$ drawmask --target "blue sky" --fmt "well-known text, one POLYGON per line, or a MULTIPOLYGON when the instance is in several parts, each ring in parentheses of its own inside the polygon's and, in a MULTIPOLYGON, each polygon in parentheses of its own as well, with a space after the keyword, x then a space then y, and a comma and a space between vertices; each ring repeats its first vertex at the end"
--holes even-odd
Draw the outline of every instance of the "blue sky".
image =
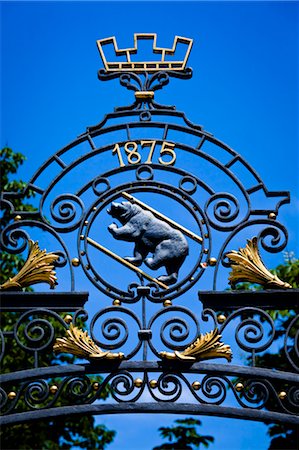
MULTIPOLYGON (((25 154, 28 160, 21 170, 22 179, 27 180, 48 157, 85 131, 86 127, 97 123, 116 106, 130 104, 133 95, 119 86, 118 81, 99 83, 96 72, 102 65, 96 46, 96 39, 116 35, 120 47, 131 45, 134 32, 157 32, 160 46, 171 46, 174 34, 194 38, 194 43, 189 62, 194 71, 193 78, 188 81, 175 80, 156 94, 158 103, 175 104, 178 110, 183 110, 191 121, 199 124, 240 153, 259 173, 269 190, 290 190, 292 203, 282 207, 279 219, 288 229, 290 238, 288 248, 299 254, 298 243, 298 25, 298 2, 170 2, 135 1, 131 2, 10 2, 1 2, 2 35, 1 86, 1 143, 25 154)), ((118 436, 110 450, 148 450, 160 442, 156 430, 162 424, 171 423, 174 416, 133 416, 123 415, 99 419, 110 427, 118 429, 118 436)), ((212 449, 246 450, 267 448, 266 427, 262 424, 232 420, 203 417, 202 433, 215 435, 216 441, 212 449)), ((271 263, 278 264, 284 260, 279 253, 271 263)))

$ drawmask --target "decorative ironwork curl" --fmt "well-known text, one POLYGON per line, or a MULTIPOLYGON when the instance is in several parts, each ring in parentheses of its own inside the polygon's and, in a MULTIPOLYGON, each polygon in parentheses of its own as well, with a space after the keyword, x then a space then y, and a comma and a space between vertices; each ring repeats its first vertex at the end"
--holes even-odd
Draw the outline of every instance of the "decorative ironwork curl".
POLYGON ((50 396, 50 392, 48 383, 44 380, 37 380, 28 384, 24 390, 23 394, 25 402, 27 406, 33 409, 38 409, 41 407, 41 403, 45 408, 45 404, 47 401, 47 407, 53 406, 53 400, 50 396))
POLYGON ((150 380, 148 383, 148 386, 150 394, 156 401, 163 402, 174 402, 178 400, 181 396, 183 389, 181 379, 182 378, 179 374, 169 373, 162 373, 159 377, 156 383, 153 384, 150 380), (157 390, 163 397, 156 395, 155 391, 157 387, 157 390))
MULTIPOLYGON (((51 204, 50 209, 51 217, 58 223, 64 225, 63 227, 52 224, 52 228, 57 231, 64 232, 64 231, 69 232, 74 230, 80 226, 84 212, 84 204, 82 200, 77 196, 73 194, 63 194, 56 197, 51 204), (75 205, 77 205, 80 209, 79 214, 75 205), (56 213, 56 208, 58 210, 56 213)), ((46 199, 44 197, 42 205, 46 199)))
POLYGON ((219 332, 222 334, 225 329, 235 318, 239 317, 241 321, 235 329, 235 338, 237 343, 240 348, 248 352, 262 352, 271 346, 275 336, 275 324, 271 317, 267 312, 258 308, 246 307, 233 312, 226 320, 223 325, 219 327, 219 332), (259 315, 260 321, 254 319, 254 315, 259 315), (267 324, 269 328, 268 332, 264 331, 267 324), (262 340, 266 337, 266 341, 262 340))
POLYGON ((20 316, 14 328, 14 336, 18 344, 23 350, 33 352, 39 352, 51 346, 53 343, 55 336, 55 330, 53 324, 48 320, 39 317, 45 315, 53 318, 65 328, 67 327, 65 322, 56 312, 45 309, 34 309, 26 312, 20 316), (37 318, 32 318, 37 315, 37 318), (26 324, 27 319, 28 323, 26 324))
POLYGON ((284 339, 284 352, 289 362, 293 369, 299 372, 299 314, 297 314, 292 320, 289 325, 286 331, 284 339), (288 343, 291 339, 293 345, 289 346, 288 343))
POLYGON ((224 376, 223 378, 207 375, 202 379, 201 386, 201 391, 207 400, 205 400, 206 403, 219 405, 223 403, 226 398, 227 394, 226 382, 228 381, 224 376))
POLYGON ((89 401, 91 392, 93 395, 91 398, 94 399, 94 393, 92 391, 92 386, 90 378, 86 376, 82 376, 80 377, 73 377, 68 379, 63 387, 64 397, 72 400, 76 403, 80 403, 83 401, 89 401))
MULTIPOLYGON (((160 329, 160 338, 163 344, 168 348, 174 350, 183 350, 197 338, 200 330, 197 318, 189 309, 177 306, 172 306, 160 310, 152 316, 148 324, 147 328, 152 329, 156 321, 161 317, 169 315, 170 317, 164 319, 160 329), (191 332, 190 328, 190 324, 185 320, 180 317, 173 317, 173 313, 179 313, 188 317, 193 323, 193 336, 189 336, 191 332), (165 331, 168 331, 168 337, 165 336, 165 331)), ((156 356, 159 356, 159 351, 161 351, 161 346, 159 350, 155 347, 151 341, 148 342, 151 349, 156 356)))
MULTIPOLYGON (((127 324, 129 318, 133 319, 136 325, 136 336, 138 331, 142 328, 141 322, 135 313, 129 309, 121 306, 113 306, 101 310, 93 316, 90 326, 90 334, 93 340, 104 349, 111 350, 120 349, 128 341, 129 333, 133 334, 132 326, 129 328, 127 324), (106 315, 110 315, 112 312, 114 317, 110 317, 103 321, 101 327, 96 323, 106 315), (120 317, 115 317, 115 314, 124 315, 125 319, 121 319, 120 317), (97 332, 100 328, 102 337, 100 339, 97 332)), ((142 344, 142 341, 137 341, 136 346, 133 342, 133 348, 130 352, 126 352, 126 359, 132 358, 139 350, 142 344)))
POLYGON ((242 217, 240 217, 240 207, 239 200, 233 195, 227 192, 223 192, 214 194, 210 197, 205 206, 205 211, 208 217, 210 225, 214 228, 219 231, 231 231, 239 225, 248 219, 250 212, 249 205, 249 201, 248 197, 245 197, 246 204, 247 208, 246 212, 242 214, 242 217), (212 208, 213 215, 209 212, 212 208), (236 223, 236 218, 238 220, 236 223))

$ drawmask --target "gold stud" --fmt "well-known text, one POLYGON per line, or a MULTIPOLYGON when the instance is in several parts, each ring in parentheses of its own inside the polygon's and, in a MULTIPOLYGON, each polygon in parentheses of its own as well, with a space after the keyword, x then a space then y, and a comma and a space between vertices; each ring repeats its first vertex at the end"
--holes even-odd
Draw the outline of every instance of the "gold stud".
POLYGON ((226 316, 222 314, 221 314, 217 316, 217 320, 219 324, 221 324, 225 322, 226 320, 226 316))
POLYGON ((192 384, 193 389, 195 390, 199 390, 201 386, 201 383, 197 381, 194 381, 192 384))
POLYGON ((115 299, 113 302, 113 305, 116 306, 120 306, 121 305, 121 301, 119 299, 115 299))
POLYGON ((203 253, 208 254, 208 249, 204 249, 203 252, 203 253))
POLYGON ((52 395, 53 394, 54 395, 58 390, 58 386, 54 385, 50 386, 50 389, 49 389, 52 395))
POLYGON ((84 240, 85 236, 84 235, 80 235, 80 240, 84 240))
POLYGON ((20 221, 22 219, 21 215, 16 215, 14 219, 14 221, 20 221))
POLYGON ((7 395, 10 400, 11 400, 15 399, 17 395, 16 392, 12 391, 7 394, 9 395, 7 395))
POLYGON ((287 393, 285 391, 281 391, 278 395, 278 397, 282 400, 283 400, 287 397, 287 393))
POLYGON ((92 210, 95 211, 97 210, 97 207, 93 207, 92 210))
POLYGON ((269 213, 268 218, 272 220, 275 220, 276 218, 276 214, 274 212, 270 212, 272 213, 269 213))
POLYGON ((163 306, 166 307, 172 306, 172 301, 170 300, 166 300, 163 302, 163 306))
POLYGON ((94 382, 92 385, 93 390, 96 391, 99 389, 99 383, 98 382, 94 382))
POLYGON ((206 232, 204 235, 205 238, 208 238, 209 236, 208 232, 207 234, 206 232))
POLYGON ((134 381, 134 383, 135 387, 140 388, 142 386, 143 382, 144 381, 140 378, 136 378, 134 381))
POLYGON ((73 258, 71 262, 73 263, 71 264, 75 267, 78 267, 80 264, 80 260, 77 258, 73 258))
POLYGON ((80 253, 82 257, 83 256, 85 255, 85 251, 81 251, 80 253))
POLYGON ((150 384, 149 382, 151 388, 155 389, 156 388, 158 384, 156 380, 150 380, 150 384))
POLYGON ((84 225, 88 225, 89 222, 86 220, 85 222, 84 220, 84 225))
POLYGON ((89 270, 90 268, 91 267, 87 264, 88 265, 85 265, 86 270, 89 270))
POLYGON ((210 257, 208 262, 210 266, 215 266, 217 263, 217 259, 213 257, 210 257))
POLYGON ((64 319, 65 323, 69 324, 71 323, 73 318, 72 317, 71 315, 67 314, 66 316, 65 314, 63 321, 64 319))
POLYGON ((241 383, 237 383, 235 386, 236 391, 239 392, 243 390, 244 389, 244 385, 241 383))

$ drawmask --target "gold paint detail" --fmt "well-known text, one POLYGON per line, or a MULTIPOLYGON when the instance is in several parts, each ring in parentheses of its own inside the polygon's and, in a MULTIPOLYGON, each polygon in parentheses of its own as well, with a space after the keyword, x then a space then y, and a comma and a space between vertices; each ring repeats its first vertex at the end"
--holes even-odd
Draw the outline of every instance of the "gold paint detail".
POLYGON ((134 381, 134 383, 135 387, 140 388, 142 386, 143 382, 144 381, 140 378, 136 378, 134 381))
POLYGON ((205 334, 201 334, 193 343, 184 350, 182 352, 176 351, 173 353, 164 351, 159 353, 159 354, 162 359, 179 360, 189 362, 193 362, 213 358, 226 358, 230 362, 232 358, 232 352, 230 346, 220 342, 221 336, 219 333, 217 327, 213 330, 205 334))
POLYGON ((156 210, 152 208, 148 205, 137 199, 131 195, 125 192, 121 192, 122 196, 134 204, 135 203, 151 212, 156 217, 164 221, 174 228, 179 230, 185 234, 192 239, 200 243, 204 242, 203 241, 202 238, 174 221, 170 219, 156 210))
POLYGON ((105 68, 106 72, 145 72, 157 72, 162 70, 173 71, 184 71, 191 51, 193 40, 185 37, 175 36, 172 48, 157 47, 157 33, 134 33, 134 47, 119 49, 116 40, 114 36, 98 40, 97 39, 97 44, 99 52, 105 68), (131 61, 131 55, 136 55, 138 52, 138 40, 153 40, 152 51, 155 54, 161 54, 160 61, 131 61), (183 59, 177 61, 173 61, 173 58, 167 60, 168 55, 172 57, 175 56, 177 44, 182 44, 186 45, 186 51, 183 59), (107 61, 104 49, 104 45, 112 45, 116 57, 116 61, 107 61), (117 61, 117 56, 125 56, 127 61, 117 61))
POLYGON ((54 385, 52 385, 52 387, 51 385, 49 389, 51 393, 53 396, 58 390, 58 386, 54 385))
POLYGON ((75 267, 78 267, 80 264, 80 260, 77 258, 73 258, 71 262, 73 263, 71 264, 75 267))
POLYGON ((276 216, 277 217, 275 213, 274 212, 270 212, 272 213, 269 213, 268 218, 271 220, 276 220, 276 216))
POLYGON ((192 384, 192 388, 195 390, 199 390, 201 386, 201 383, 197 381, 194 381, 192 384))
POLYGON ((29 251, 28 256, 21 270, 13 277, 8 280, 0 286, 0 289, 13 289, 19 289, 39 283, 48 283, 51 289, 53 289, 57 283, 56 272, 53 270, 54 268, 53 262, 59 259, 59 256, 54 253, 47 253, 46 250, 41 250, 38 245, 38 242, 34 242, 30 240, 28 241, 29 247, 29 251))
POLYGON ((16 222, 22 220, 22 216, 21 215, 17 215, 14 217, 14 221, 16 222))
POLYGON ((113 305, 116 306, 121 306, 121 301, 119 299, 115 299, 113 302, 113 305))
POLYGON ((137 99, 144 100, 149 99, 153 99, 154 97, 154 91, 136 91, 135 94, 135 98, 137 99))
POLYGON ((169 307, 172 306, 172 301, 170 300, 166 300, 163 302, 163 306, 165 307, 169 307))
POLYGON ((244 385, 240 382, 236 384, 235 387, 236 391, 239 392, 240 392, 244 389, 244 385))
POLYGON ((149 382, 151 388, 155 389, 157 387, 158 383, 156 380, 150 380, 150 384, 149 382))
POLYGON ((164 289, 168 289, 168 286, 157 279, 152 277, 140 269, 116 254, 111 251, 92 239, 88 237, 86 238, 87 242, 88 242, 93 246, 120 263, 130 269, 137 273, 141 274, 142 276, 148 280, 156 283, 161 287, 164 289))
POLYGON ((272 274, 265 266, 260 256, 258 248, 258 241, 257 237, 253 237, 252 239, 248 240, 245 248, 240 248, 239 251, 232 251, 226 254, 227 258, 229 258, 232 270, 229 276, 229 282, 233 289, 238 282, 247 282, 260 284, 267 289, 288 289, 293 287, 288 283, 284 282, 277 277, 277 275, 272 274))
POLYGON ((9 400, 14 400, 16 397, 17 396, 16 392, 12 391, 8 393, 7 396, 9 400))
POLYGON ((217 259, 213 257, 211 257, 210 259, 209 257, 208 264, 211 266, 215 266, 217 263, 217 259))
POLYGON ((221 314, 217 316, 217 322, 220 324, 224 323, 226 320, 226 316, 222 314, 221 314))
POLYGON ((64 320, 65 323, 69 324, 71 323, 73 318, 72 317, 70 314, 66 314, 68 315, 65 315, 63 320, 64 320))
POLYGON ((278 397, 281 399, 279 400, 283 400, 287 397, 287 393, 284 391, 280 391, 282 392, 279 392, 278 397))
POLYGON ((76 327, 71 323, 69 328, 66 332, 66 337, 62 338, 57 338, 54 345, 53 350, 58 353, 68 353, 72 354, 81 358, 92 360, 99 359, 124 359, 124 353, 112 353, 108 351, 103 351, 99 348, 88 334, 87 331, 83 331, 83 330, 76 327))

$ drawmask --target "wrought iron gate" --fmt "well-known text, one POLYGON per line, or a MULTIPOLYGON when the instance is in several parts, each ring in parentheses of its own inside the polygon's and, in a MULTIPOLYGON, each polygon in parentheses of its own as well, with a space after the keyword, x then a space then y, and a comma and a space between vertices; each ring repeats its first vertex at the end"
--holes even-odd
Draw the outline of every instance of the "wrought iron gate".
POLYGON ((13 319, 1 333, 1 356, 6 359, 13 341, 23 354, 33 356, 32 366, 16 372, 3 374, 1 391, 2 423, 9 424, 73 414, 103 414, 131 412, 186 413, 232 417, 268 422, 298 423, 298 291, 272 275, 263 264, 258 249, 272 253, 283 251, 287 242, 287 230, 277 219, 279 208, 290 201, 288 192, 269 192, 258 174, 239 154, 199 126, 193 124, 173 106, 160 105, 154 101, 155 92, 167 84, 172 77, 189 79, 193 73, 186 66, 192 43, 191 39, 176 37, 172 49, 157 48, 155 34, 135 34, 133 48, 119 49, 114 38, 99 40, 98 47, 105 66, 99 73, 99 80, 119 78, 121 85, 134 92, 134 104, 117 108, 97 125, 91 126, 73 142, 57 152, 37 171, 21 194, 3 192, 1 201, 14 220, 1 232, 1 246, 6 251, 16 255, 29 248, 29 256, 22 272, 2 286, 2 311, 13 313, 13 319), (297 312, 284 336, 282 359, 285 371, 257 367, 258 356, 275 348, 278 333, 272 311, 286 308, 297 312), (84 275, 95 288, 100 306, 89 319, 89 332, 82 332, 80 319, 88 320, 88 313, 83 309, 89 293, 77 291, 78 282, 84 275), (153 52, 161 55, 160 61, 132 61, 140 39, 153 39, 153 52), (43 367, 43 355, 54 351, 77 355, 78 363, 43 367), (21 292, 23 286, 46 280, 52 287, 56 283, 53 266, 64 292, 21 292), (231 269, 230 285, 246 280, 261 283, 266 290, 252 292, 227 290, 228 273, 231 269), (24 198, 30 190, 35 194, 36 212, 21 212, 14 209, 14 198, 24 198), (177 42, 186 46, 185 59, 173 61, 177 42), (105 57, 107 45, 114 46, 116 61, 108 62, 105 57), (36 240, 46 242, 52 253, 41 252, 36 240), (102 394, 109 387, 109 400, 102 400, 102 394), (126 251, 133 256, 124 257, 126 251), (125 61, 117 62, 124 55, 125 61))

